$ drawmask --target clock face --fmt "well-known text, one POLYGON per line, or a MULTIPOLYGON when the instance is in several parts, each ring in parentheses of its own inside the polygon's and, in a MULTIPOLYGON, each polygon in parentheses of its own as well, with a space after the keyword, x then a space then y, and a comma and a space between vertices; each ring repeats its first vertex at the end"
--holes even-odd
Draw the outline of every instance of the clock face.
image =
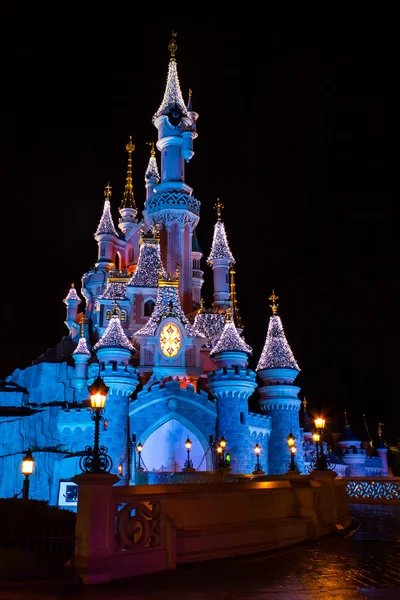
POLYGON ((181 336, 179 328, 174 323, 168 322, 170 323, 165 324, 161 331, 160 338, 160 346, 163 353, 167 357, 171 358, 177 355, 180 349, 181 345, 181 336))

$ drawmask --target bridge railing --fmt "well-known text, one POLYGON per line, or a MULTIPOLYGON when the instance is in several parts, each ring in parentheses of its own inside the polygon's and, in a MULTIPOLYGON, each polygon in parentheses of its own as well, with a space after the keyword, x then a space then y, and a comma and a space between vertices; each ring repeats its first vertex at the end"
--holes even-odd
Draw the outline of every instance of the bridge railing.
POLYGON ((370 503, 393 504, 400 504, 400 477, 342 477, 347 482, 346 489, 350 503, 370 503))

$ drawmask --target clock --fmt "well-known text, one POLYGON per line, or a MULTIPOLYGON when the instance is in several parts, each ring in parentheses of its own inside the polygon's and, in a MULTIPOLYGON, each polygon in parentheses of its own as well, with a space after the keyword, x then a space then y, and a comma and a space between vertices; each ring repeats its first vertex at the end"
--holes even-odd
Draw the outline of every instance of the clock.
POLYGON ((161 350, 164 355, 169 358, 175 357, 178 353, 180 349, 181 345, 181 334, 179 329, 175 323, 169 322, 163 326, 160 335, 160 344, 161 350))
POLYGON ((175 103, 170 109, 168 113, 167 114, 170 124, 175 127, 180 123, 182 116, 182 112, 179 106, 175 103))

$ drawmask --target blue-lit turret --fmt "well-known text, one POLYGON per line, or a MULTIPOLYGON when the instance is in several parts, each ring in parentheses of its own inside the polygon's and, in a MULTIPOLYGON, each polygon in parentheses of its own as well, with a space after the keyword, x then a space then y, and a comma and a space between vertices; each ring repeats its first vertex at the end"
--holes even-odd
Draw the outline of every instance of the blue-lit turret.
POLYGON ((217 309, 226 308, 231 305, 229 275, 230 267, 235 261, 229 247, 224 225, 221 219, 221 213, 223 206, 221 202, 217 198, 217 203, 213 206, 216 208, 218 220, 214 227, 214 231, 212 247, 207 262, 213 268, 214 298, 213 306, 217 309))

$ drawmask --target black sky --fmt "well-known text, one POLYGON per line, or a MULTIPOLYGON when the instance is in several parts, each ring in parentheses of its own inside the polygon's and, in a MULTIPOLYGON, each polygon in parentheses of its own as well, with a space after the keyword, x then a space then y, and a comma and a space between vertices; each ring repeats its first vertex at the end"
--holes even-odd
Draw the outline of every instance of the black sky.
MULTIPOLYGON (((353 430, 365 439, 362 416, 365 412, 371 430, 376 431, 378 420, 386 424, 388 434, 400 436, 400 414, 397 389, 399 342, 397 246, 393 198, 385 172, 387 137, 384 110, 394 62, 384 30, 338 26, 329 30, 279 27, 259 25, 243 26, 241 18, 195 20, 160 18, 150 25, 134 24, 128 33, 111 28, 102 36, 97 29, 60 27, 36 34, 35 29, 14 40, 9 105, 3 113, 3 133, 9 141, 3 164, 3 217, 2 238, 3 273, 1 345, 1 377, 27 365, 66 334, 64 298, 73 280, 80 291, 80 278, 97 260, 97 245, 93 237, 103 208, 103 188, 109 180, 113 187, 113 215, 116 223, 125 181, 127 157, 125 146, 131 134, 136 147, 133 157, 134 192, 139 209, 143 207, 145 191, 143 178, 149 155, 148 141, 157 139, 151 119, 163 98, 169 55, 167 48, 172 29, 178 32, 178 71, 184 98, 192 87, 194 108, 199 114, 195 155, 186 170, 186 179, 202 204, 198 236, 205 258, 209 253, 216 216, 212 206, 218 196, 224 205, 223 219, 236 264, 237 293, 246 341, 255 349, 250 365, 255 368, 264 342, 270 313, 268 297, 273 287, 279 298, 279 310, 289 343, 302 370, 297 380, 313 411, 323 407, 335 428, 342 427, 345 407, 353 430)), ((212 302, 212 271, 202 259, 207 282, 203 290, 207 306, 212 302)))

